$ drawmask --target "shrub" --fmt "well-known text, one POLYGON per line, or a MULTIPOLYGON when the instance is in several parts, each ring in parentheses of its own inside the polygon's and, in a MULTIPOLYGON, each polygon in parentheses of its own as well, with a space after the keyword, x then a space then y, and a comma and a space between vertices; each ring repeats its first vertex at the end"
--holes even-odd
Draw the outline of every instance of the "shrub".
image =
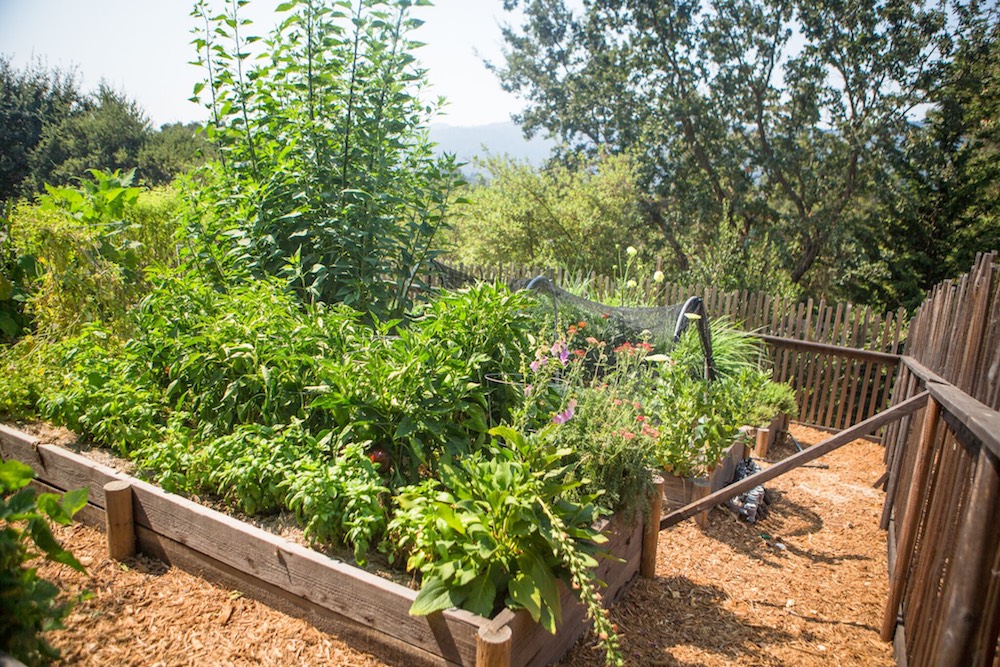
POLYGON ((461 261, 478 265, 513 264, 596 272, 605 275, 614 275, 620 249, 636 245, 648 253, 654 244, 650 228, 643 222, 640 207, 642 196, 638 188, 634 162, 626 155, 602 157, 572 169, 558 163, 539 169, 501 157, 490 157, 483 165, 488 175, 485 183, 469 189, 470 205, 462 211, 455 224, 453 257, 461 261))

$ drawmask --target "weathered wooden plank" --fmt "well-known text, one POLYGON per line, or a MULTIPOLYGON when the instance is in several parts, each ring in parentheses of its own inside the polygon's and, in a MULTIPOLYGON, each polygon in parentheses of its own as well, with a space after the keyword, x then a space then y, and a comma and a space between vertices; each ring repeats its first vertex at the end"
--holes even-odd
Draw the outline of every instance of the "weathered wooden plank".
POLYGON ((992 452, 994 456, 1000 458, 1000 413, 968 395, 910 356, 904 356, 903 360, 912 373, 924 381, 926 389, 943 405, 946 419, 952 427, 959 441, 963 440, 964 431, 971 435, 992 452))
POLYGON ((699 512, 712 507, 828 453, 835 449, 872 432, 887 423, 921 408, 927 401, 929 394, 925 391, 875 416, 839 433, 768 468, 745 478, 696 502, 668 514, 661 520, 660 529, 662 530, 693 516, 699 512))
POLYGON ((996 457, 986 450, 980 450, 969 502, 956 543, 952 569, 967 576, 955 577, 946 594, 944 626, 935 650, 934 663, 940 665, 973 664, 977 627, 987 592, 983 583, 989 575, 988 570, 997 547, 996 517, 1000 495, 1000 466, 996 457))
POLYGON ((900 360, 900 355, 878 352, 874 351, 815 342, 779 336, 774 336, 762 334, 751 334, 764 342, 781 349, 795 350, 829 355, 840 356, 846 358, 881 362, 891 366, 897 365, 900 360))
POLYGON ((918 528, 918 506, 921 490, 925 487, 933 458, 933 448, 940 415, 940 404, 931 399, 925 412, 922 433, 918 446, 909 496, 905 512, 897 521, 902 520, 902 528, 899 539, 896 563, 890 574, 889 593, 881 630, 882 641, 889 641, 894 637, 898 610, 909 567, 918 528))

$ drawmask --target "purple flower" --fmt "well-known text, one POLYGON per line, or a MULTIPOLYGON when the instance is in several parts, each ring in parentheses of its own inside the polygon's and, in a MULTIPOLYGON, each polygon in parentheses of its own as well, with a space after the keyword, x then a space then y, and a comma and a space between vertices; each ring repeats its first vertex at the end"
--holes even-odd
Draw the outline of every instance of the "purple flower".
POLYGON ((577 403, 576 399, 571 399, 568 403, 566 410, 553 416, 551 421, 555 424, 562 424, 568 421, 573 417, 577 403))
POLYGON ((551 354, 558 357, 561 364, 565 367, 570 355, 570 351, 563 341, 556 341, 551 348, 551 354))

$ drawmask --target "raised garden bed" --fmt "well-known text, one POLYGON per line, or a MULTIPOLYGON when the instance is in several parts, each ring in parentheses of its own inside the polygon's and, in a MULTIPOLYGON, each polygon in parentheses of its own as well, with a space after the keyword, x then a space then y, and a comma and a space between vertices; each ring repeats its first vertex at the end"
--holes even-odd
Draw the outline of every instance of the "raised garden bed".
MULTIPOLYGON (((170 564, 225 583, 267 603, 334 628, 344 638, 399 664, 454 665, 512 667, 545 665, 561 657, 586 629, 584 609, 566 590, 562 591, 562 621, 554 638, 525 613, 504 609, 491 620, 459 609, 412 617, 408 612, 418 592, 340 561, 323 555, 100 464, 58 446, 41 444, 36 437, 0 424, 0 458, 24 461, 36 471, 39 487, 60 491, 85 487, 90 490, 88 506, 79 514, 82 520, 103 526, 106 506, 105 484, 126 481, 131 487, 133 525, 137 548, 170 564)), ((608 585, 602 594, 607 605, 617 599, 640 570, 640 563, 655 563, 658 522, 643 522, 639 516, 630 523, 614 518, 602 528, 610 541, 603 547, 616 558, 603 559, 596 575, 608 585)), ((655 505, 652 515, 658 520, 659 512, 655 505)))

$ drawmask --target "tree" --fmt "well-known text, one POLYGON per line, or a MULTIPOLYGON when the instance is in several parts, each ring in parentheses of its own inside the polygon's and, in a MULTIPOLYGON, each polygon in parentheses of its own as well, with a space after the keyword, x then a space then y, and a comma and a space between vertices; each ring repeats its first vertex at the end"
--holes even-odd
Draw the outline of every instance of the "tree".
POLYGON ((1000 247, 1000 96, 1000 24, 996 5, 982 11, 975 4, 958 8, 955 55, 941 72, 941 84, 932 91, 930 99, 934 105, 921 122, 909 122, 904 134, 883 146, 885 169, 876 174, 875 194, 850 255, 845 258, 839 289, 849 297, 870 303, 899 304, 914 309, 933 285, 968 270, 977 252, 1000 247))
POLYGON ((615 274, 614 265, 627 246, 636 246, 652 250, 648 229, 643 224, 640 207, 641 193, 637 187, 634 163, 626 155, 602 157, 570 169, 559 163, 540 169, 505 158, 491 157, 483 163, 489 180, 469 190, 469 203, 455 223, 455 258, 478 266, 506 263, 597 272, 609 276, 615 274))
POLYGON ((32 63, 23 70, 14 69, 8 57, 0 55, 0 201, 10 200, 21 194, 23 185, 30 173, 29 157, 41 140, 46 127, 59 124, 76 110, 82 101, 74 73, 43 68, 39 63, 32 63))
MULTIPOLYGON (((520 119, 528 135, 543 128, 575 150, 633 152, 641 156, 650 222, 658 224, 682 269, 690 263, 689 255, 712 243, 720 219, 742 238, 769 238, 792 280, 807 288, 829 280, 825 263, 852 235, 856 212, 879 165, 878 140, 898 131, 913 108, 924 101, 948 50, 944 11, 902 0, 851 0, 839 3, 801 0, 584 0, 581 14, 569 11, 564 0, 535 0, 524 5, 525 21, 519 30, 505 28, 506 62, 495 69, 506 89, 524 95, 529 105, 520 119)), ((506 0, 507 9, 519 4, 518 0, 506 0)))
POLYGON ((169 183, 178 175, 189 171, 218 156, 214 147, 205 137, 202 126, 197 123, 174 123, 164 125, 157 131, 150 134, 139 151, 137 157, 138 174, 142 181, 150 185, 163 185, 169 183))
POLYGON ((137 165, 139 153, 150 134, 149 122, 138 103, 102 83, 96 94, 82 101, 79 108, 59 122, 46 123, 41 138, 30 157, 30 183, 36 191, 43 191, 45 183, 65 185, 85 175, 87 169, 97 169, 108 172, 130 170, 137 165))

